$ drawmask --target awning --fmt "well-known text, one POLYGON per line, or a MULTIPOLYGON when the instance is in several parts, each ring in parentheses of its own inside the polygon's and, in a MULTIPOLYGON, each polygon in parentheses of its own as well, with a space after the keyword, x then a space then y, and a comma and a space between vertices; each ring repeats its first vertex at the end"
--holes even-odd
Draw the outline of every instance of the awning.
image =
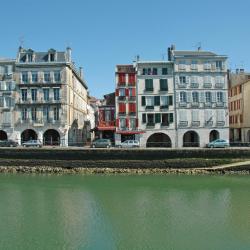
POLYGON ((105 127, 97 127, 97 130, 102 131, 111 131, 109 130, 114 131, 116 130, 116 127, 112 126, 107 126, 105 127))
POLYGON ((144 131, 116 131, 117 134, 123 134, 128 135, 137 134, 141 134, 146 132, 144 131))

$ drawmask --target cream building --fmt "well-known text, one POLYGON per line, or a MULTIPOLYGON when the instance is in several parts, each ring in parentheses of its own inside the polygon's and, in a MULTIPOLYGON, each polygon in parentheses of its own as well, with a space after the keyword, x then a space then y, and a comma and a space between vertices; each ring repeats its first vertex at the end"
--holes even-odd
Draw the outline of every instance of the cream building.
POLYGON ((239 143, 243 145, 246 143, 249 145, 250 141, 250 118, 249 114, 250 100, 250 73, 245 73, 243 69, 239 70, 236 70, 236 73, 229 73, 229 112, 230 136, 230 140, 232 145, 239 145, 239 143))
POLYGON ((17 92, 15 114, 15 130, 14 135, 15 139, 21 143, 30 139, 39 139, 46 145, 59 145, 63 146, 74 145, 83 145, 87 140, 86 136, 87 108, 88 101, 87 98, 87 85, 83 78, 82 71, 76 69, 71 57, 71 49, 67 47, 66 51, 61 52, 51 49, 45 52, 36 52, 30 49, 27 50, 20 47, 18 53, 16 61, 16 90, 17 92))

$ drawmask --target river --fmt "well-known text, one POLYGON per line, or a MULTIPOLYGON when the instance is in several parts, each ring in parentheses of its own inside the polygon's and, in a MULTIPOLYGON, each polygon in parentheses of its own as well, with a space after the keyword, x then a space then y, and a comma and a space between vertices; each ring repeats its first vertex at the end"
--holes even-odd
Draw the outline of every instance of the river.
POLYGON ((8 250, 23 249, 95 249, 99 250, 126 249, 218 249, 250 249, 250 176, 186 176, 168 175, 164 176, 150 175, 139 176, 119 175, 30 175, 0 174, 0 249, 8 250))

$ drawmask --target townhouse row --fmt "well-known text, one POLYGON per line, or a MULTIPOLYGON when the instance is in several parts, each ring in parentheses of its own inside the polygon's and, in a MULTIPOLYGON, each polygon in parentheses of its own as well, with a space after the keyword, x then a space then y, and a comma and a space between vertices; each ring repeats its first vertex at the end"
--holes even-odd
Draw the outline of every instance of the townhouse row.
MULTIPOLYGON (((106 138, 114 139, 116 145, 126 140, 130 139, 139 140, 142 147, 173 147, 177 148, 186 147, 203 147, 211 141, 219 138, 229 140, 228 87, 227 70, 226 63, 227 57, 204 51, 199 50, 195 51, 177 51, 173 45, 168 50, 168 61, 144 61, 138 60, 130 65, 117 65, 115 75, 116 83, 114 107, 115 107, 115 117, 106 116, 102 112, 102 123, 109 125, 112 121, 112 128, 107 128, 108 133, 106 138)), ((100 129, 105 132, 105 125, 100 129)))

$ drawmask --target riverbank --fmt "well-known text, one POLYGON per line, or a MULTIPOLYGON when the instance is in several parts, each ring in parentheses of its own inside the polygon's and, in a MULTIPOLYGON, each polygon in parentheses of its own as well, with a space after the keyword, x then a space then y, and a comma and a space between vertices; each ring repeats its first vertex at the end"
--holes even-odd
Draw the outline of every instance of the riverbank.
POLYGON ((238 149, 234 150, 230 149, 183 149, 179 150, 173 149, 138 149, 134 150, 114 149, 60 149, 25 149, 21 148, 13 149, 7 149, 5 148, 0 150, 0 173, 64 173, 103 174, 234 174, 250 174, 250 149, 238 149))

